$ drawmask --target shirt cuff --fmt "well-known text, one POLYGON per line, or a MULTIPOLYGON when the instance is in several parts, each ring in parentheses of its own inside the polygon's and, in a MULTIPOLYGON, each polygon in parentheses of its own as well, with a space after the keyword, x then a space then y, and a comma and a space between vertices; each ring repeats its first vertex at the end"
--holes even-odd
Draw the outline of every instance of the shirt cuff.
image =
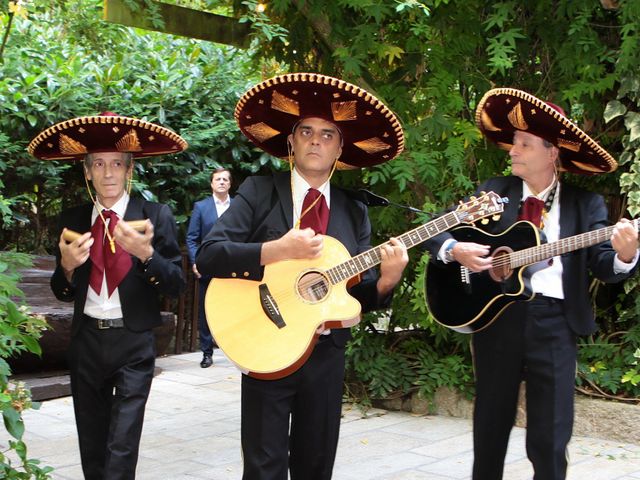
POLYGON ((626 273, 630 272, 635 266, 638 261, 640 251, 636 250, 635 256, 630 263, 626 263, 621 261, 617 253, 614 258, 614 263, 613 268, 615 274, 626 273))
POLYGON ((437 255, 438 259, 444 263, 449 263, 451 262, 447 261, 445 253, 450 245, 457 242, 455 239, 451 238, 449 239, 448 239, 444 242, 439 250, 437 255))

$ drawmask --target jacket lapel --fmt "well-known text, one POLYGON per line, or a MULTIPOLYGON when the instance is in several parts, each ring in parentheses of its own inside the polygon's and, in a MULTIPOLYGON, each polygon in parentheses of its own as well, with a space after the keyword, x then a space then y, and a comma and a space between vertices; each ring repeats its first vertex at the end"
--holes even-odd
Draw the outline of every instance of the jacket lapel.
POLYGON ((293 228, 293 208, 290 175, 289 171, 284 173, 274 175, 274 184, 278 194, 283 214, 286 220, 288 229, 293 228))

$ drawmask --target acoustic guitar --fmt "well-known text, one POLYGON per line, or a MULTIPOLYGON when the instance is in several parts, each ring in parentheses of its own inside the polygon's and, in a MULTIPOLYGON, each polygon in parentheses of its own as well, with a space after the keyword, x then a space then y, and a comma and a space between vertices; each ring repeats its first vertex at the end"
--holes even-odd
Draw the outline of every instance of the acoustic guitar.
MULTIPOLYGON (((489 234, 475 227, 463 226, 452 229, 450 233, 458 241, 490 245, 490 254, 493 258, 491 269, 481 272, 473 272, 458 263, 429 262, 425 279, 426 304, 437 323, 461 333, 475 333, 489 327, 508 306, 519 300, 529 301, 535 296, 531 288, 531 278, 534 273, 549 266, 553 257, 607 241, 612 236, 614 225, 547 243, 543 233, 528 221, 519 221, 498 235, 489 234)), ((632 222, 638 230, 638 219, 632 222)))
MULTIPOLYGON (((278 379, 295 372, 309 357, 319 335, 326 329, 349 327, 359 323, 361 308, 360 303, 346 292, 348 280, 381 263, 381 245, 352 257, 339 241, 329 236, 324 236, 324 248, 320 258, 309 260, 288 260, 266 265, 262 281, 231 278, 215 278, 210 282, 205 299, 205 310, 210 328, 218 346, 241 371, 258 379, 278 379)), ((397 237, 409 249, 455 226, 499 214, 503 211, 503 200, 492 191, 459 205, 457 209, 397 237)))

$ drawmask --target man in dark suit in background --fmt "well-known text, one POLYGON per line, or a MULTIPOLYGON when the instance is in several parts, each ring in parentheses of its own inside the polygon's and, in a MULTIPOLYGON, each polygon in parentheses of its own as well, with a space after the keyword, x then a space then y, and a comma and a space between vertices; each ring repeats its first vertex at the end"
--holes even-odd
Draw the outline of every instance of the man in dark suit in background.
MULTIPOLYGON (((533 274, 531 284, 535 297, 529 302, 518 301, 511 305, 487 328, 475 333, 472 338, 476 384, 476 396, 474 412, 474 455, 473 478, 477 480, 496 480, 502 478, 509 435, 515 420, 520 381, 526 381, 527 429, 526 440, 528 456, 533 465, 536 480, 559 480, 565 478, 567 466, 567 446, 572 434, 577 347, 576 336, 592 334, 596 328, 589 297, 589 272, 604 282, 617 282, 627 278, 636 267, 638 256, 638 234, 630 221, 623 219, 615 225, 610 241, 554 258, 551 265, 533 274)), ((520 219, 527 220, 542 228, 549 242, 608 226, 607 211, 603 197, 560 181, 559 170, 582 174, 593 174, 611 172, 618 166, 612 157, 568 119, 559 107, 542 101, 525 92, 507 88, 488 91, 478 106, 476 120, 483 134, 510 153, 512 176, 493 178, 482 184, 477 191, 493 191, 509 200, 501 219, 480 228, 492 234, 501 233, 520 219)), ((474 272, 488 270, 491 266, 489 246, 470 242, 457 242, 448 231, 427 242, 434 262, 458 262, 474 272)))
POLYGON ((201 275, 198 271, 195 262, 195 255, 203 239, 223 213, 229 208, 232 200, 229 194, 232 180, 230 170, 223 168, 218 168, 212 173, 211 183, 212 195, 195 203, 189 224, 186 239, 188 250, 189 259, 194 274, 198 280, 199 289, 198 304, 198 323, 200 348, 203 353, 203 357, 200 365, 203 369, 210 367, 213 363, 212 359, 214 343, 205 315, 204 302, 205 296, 211 277, 201 275))
MULTIPOLYGON (((336 237, 353 256, 369 248, 371 229, 365 205, 350 198, 345 191, 330 184, 331 176, 338 163, 354 168, 377 164, 392 159, 402 151, 404 139, 399 121, 379 100, 360 88, 337 79, 315 74, 288 74, 267 80, 251 89, 238 101, 235 116, 243 133, 260 148, 273 155, 286 158, 289 149, 291 171, 262 177, 250 177, 240 187, 228 212, 213 228, 199 249, 196 260, 199 272, 221 278, 261 279, 265 266, 288 259, 315 259, 323 254, 323 233, 336 237)), ((339 433, 344 367, 344 347, 350 336, 349 328, 333 328, 323 332, 305 363, 296 371, 276 380, 259 379, 242 374, 241 433, 245 480, 286 480, 289 469, 292 480, 331 479, 339 433)), ((405 246, 393 238, 382 250, 381 274, 378 279, 370 269, 350 292, 361 304, 363 311, 386 306, 408 260, 405 246)), ((246 331, 248 337, 256 332, 246 331)))
POLYGON ((102 115, 76 118, 50 127, 35 138, 29 146, 29 152, 41 159, 69 159, 84 158, 84 174, 95 190, 95 199, 89 190, 93 202, 64 211, 61 215, 56 267, 51 279, 51 289, 59 300, 74 302, 71 345, 68 355, 73 399, 83 471, 86 479, 134 479, 146 403, 152 381, 156 355, 153 328, 161 324, 160 295, 177 296, 184 288, 180 250, 176 239, 177 229, 173 215, 167 206, 128 196, 126 186, 133 173, 133 158, 183 151, 187 145, 183 139, 168 129, 143 121, 111 114, 102 115), (137 231, 128 222, 137 220, 137 231))

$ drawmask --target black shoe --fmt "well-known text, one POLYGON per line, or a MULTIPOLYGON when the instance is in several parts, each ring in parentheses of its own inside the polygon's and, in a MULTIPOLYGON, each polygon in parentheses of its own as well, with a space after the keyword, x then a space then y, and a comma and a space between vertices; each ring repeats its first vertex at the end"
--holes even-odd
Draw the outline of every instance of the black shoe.
POLYGON ((213 365, 212 355, 204 354, 203 357, 202 361, 200 363, 201 368, 207 368, 213 365))

